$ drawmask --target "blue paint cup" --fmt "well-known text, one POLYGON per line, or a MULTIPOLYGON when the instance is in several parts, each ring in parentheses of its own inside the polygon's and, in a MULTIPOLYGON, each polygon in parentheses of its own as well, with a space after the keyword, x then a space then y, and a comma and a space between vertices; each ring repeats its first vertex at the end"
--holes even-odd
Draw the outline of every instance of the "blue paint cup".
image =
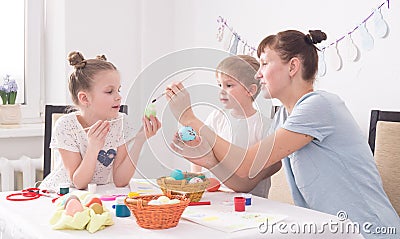
POLYGON ((244 194, 243 196, 245 199, 245 205, 247 206, 251 205, 252 195, 253 194, 251 194, 247 193, 249 194, 244 194))
POLYGON ((117 197, 116 200, 116 205, 113 205, 112 208, 116 210, 115 213, 117 217, 129 217, 131 214, 129 208, 125 205, 124 201, 125 197, 117 197))

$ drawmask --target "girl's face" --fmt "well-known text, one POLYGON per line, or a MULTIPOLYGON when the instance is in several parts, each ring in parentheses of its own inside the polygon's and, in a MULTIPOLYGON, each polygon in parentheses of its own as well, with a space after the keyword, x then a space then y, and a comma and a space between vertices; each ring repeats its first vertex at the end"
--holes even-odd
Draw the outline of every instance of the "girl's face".
POLYGON ((118 116, 119 109, 121 104, 120 86, 120 76, 118 71, 114 70, 106 70, 98 73, 94 75, 93 79, 94 83, 91 90, 88 94, 88 98, 89 102, 87 109, 91 112, 92 115, 96 115, 98 119, 105 120, 109 120, 118 116))
POLYGON ((289 63, 284 63, 276 52, 267 47, 266 47, 263 52, 260 56, 260 67, 255 77, 260 80, 263 97, 267 99, 272 98, 279 98, 284 92, 287 87, 289 87, 290 80, 289 71, 289 63))
POLYGON ((252 105, 252 99, 251 95, 242 83, 225 74, 219 73, 217 75, 217 83, 221 90, 219 96, 221 102, 224 106, 225 109, 234 109, 238 110, 238 112, 242 111, 248 107, 252 105))

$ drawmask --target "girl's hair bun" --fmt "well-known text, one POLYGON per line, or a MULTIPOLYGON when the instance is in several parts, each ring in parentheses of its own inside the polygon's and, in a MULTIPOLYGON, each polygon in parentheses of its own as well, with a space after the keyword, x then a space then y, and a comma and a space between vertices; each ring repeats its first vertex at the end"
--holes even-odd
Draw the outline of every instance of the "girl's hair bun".
POLYGON ((72 51, 74 52, 69 53, 68 58, 68 62, 69 60, 70 65, 75 67, 75 69, 80 69, 86 66, 86 61, 81 53, 76 51, 72 51))
POLYGON ((107 60, 105 56, 106 55, 97 55, 96 58, 97 59, 105 61, 107 61, 107 60))

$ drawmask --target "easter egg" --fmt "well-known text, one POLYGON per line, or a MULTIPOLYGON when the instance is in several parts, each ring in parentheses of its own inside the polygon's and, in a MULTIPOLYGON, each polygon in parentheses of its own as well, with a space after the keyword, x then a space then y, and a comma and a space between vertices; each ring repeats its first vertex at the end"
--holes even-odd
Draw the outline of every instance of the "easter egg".
POLYGON ((182 141, 191 141, 195 139, 196 135, 197 135, 195 131, 192 127, 188 126, 184 126, 180 128, 178 132, 179 136, 180 137, 182 141))
POLYGON ((93 198, 89 198, 89 199, 85 205, 86 207, 90 207, 92 204, 97 203, 100 205, 102 205, 102 201, 97 197, 91 197, 93 198))
POLYGON ((161 202, 156 200, 152 200, 148 202, 148 205, 161 205, 161 202))
POLYGON ((168 204, 170 200, 168 197, 164 196, 161 196, 156 200, 160 202, 160 204, 168 204))
POLYGON ((69 200, 66 205, 65 210, 66 215, 72 216, 72 217, 78 212, 82 212, 84 210, 82 205, 80 201, 74 198, 73 198, 69 200))
POLYGON ((221 185, 219 181, 220 180, 218 180, 214 178, 209 178, 210 183, 206 190, 209 192, 213 192, 217 191, 220 187, 221 185))
POLYGON ((184 175, 182 171, 178 169, 176 169, 172 171, 170 175, 170 176, 176 180, 180 180, 184 179, 184 175))
POLYGON ((191 184, 204 182, 203 181, 202 179, 198 177, 193 177, 195 178, 191 178, 188 183, 191 184))
POLYGON ((168 204, 176 204, 180 203, 180 200, 178 199, 173 199, 169 201, 168 204))
POLYGON ((145 111, 145 115, 147 118, 151 118, 150 117, 152 114, 155 118, 156 116, 156 108, 155 104, 150 104, 146 107, 145 111))
POLYGON ((71 195, 69 196, 64 198, 64 202, 60 205, 64 205, 64 209, 65 209, 67 204, 68 204, 70 200, 75 199, 79 201, 80 202, 79 198, 75 195, 71 195))
POLYGON ((103 206, 98 203, 95 203, 91 204, 89 208, 91 208, 95 213, 96 214, 102 214, 104 211, 103 206))

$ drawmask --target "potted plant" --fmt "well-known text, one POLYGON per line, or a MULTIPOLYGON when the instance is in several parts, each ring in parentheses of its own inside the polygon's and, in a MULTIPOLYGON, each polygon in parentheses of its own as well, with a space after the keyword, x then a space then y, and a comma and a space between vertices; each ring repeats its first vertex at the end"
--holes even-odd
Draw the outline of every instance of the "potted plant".
POLYGON ((10 79, 10 75, 6 75, 3 79, 3 83, 1 84, 0 85, 0 94, 2 102, 2 105, 0 105, 0 123, 3 124, 19 124, 21 120, 21 113, 20 104, 15 103, 17 95, 18 89, 18 87, 15 80, 10 79))

